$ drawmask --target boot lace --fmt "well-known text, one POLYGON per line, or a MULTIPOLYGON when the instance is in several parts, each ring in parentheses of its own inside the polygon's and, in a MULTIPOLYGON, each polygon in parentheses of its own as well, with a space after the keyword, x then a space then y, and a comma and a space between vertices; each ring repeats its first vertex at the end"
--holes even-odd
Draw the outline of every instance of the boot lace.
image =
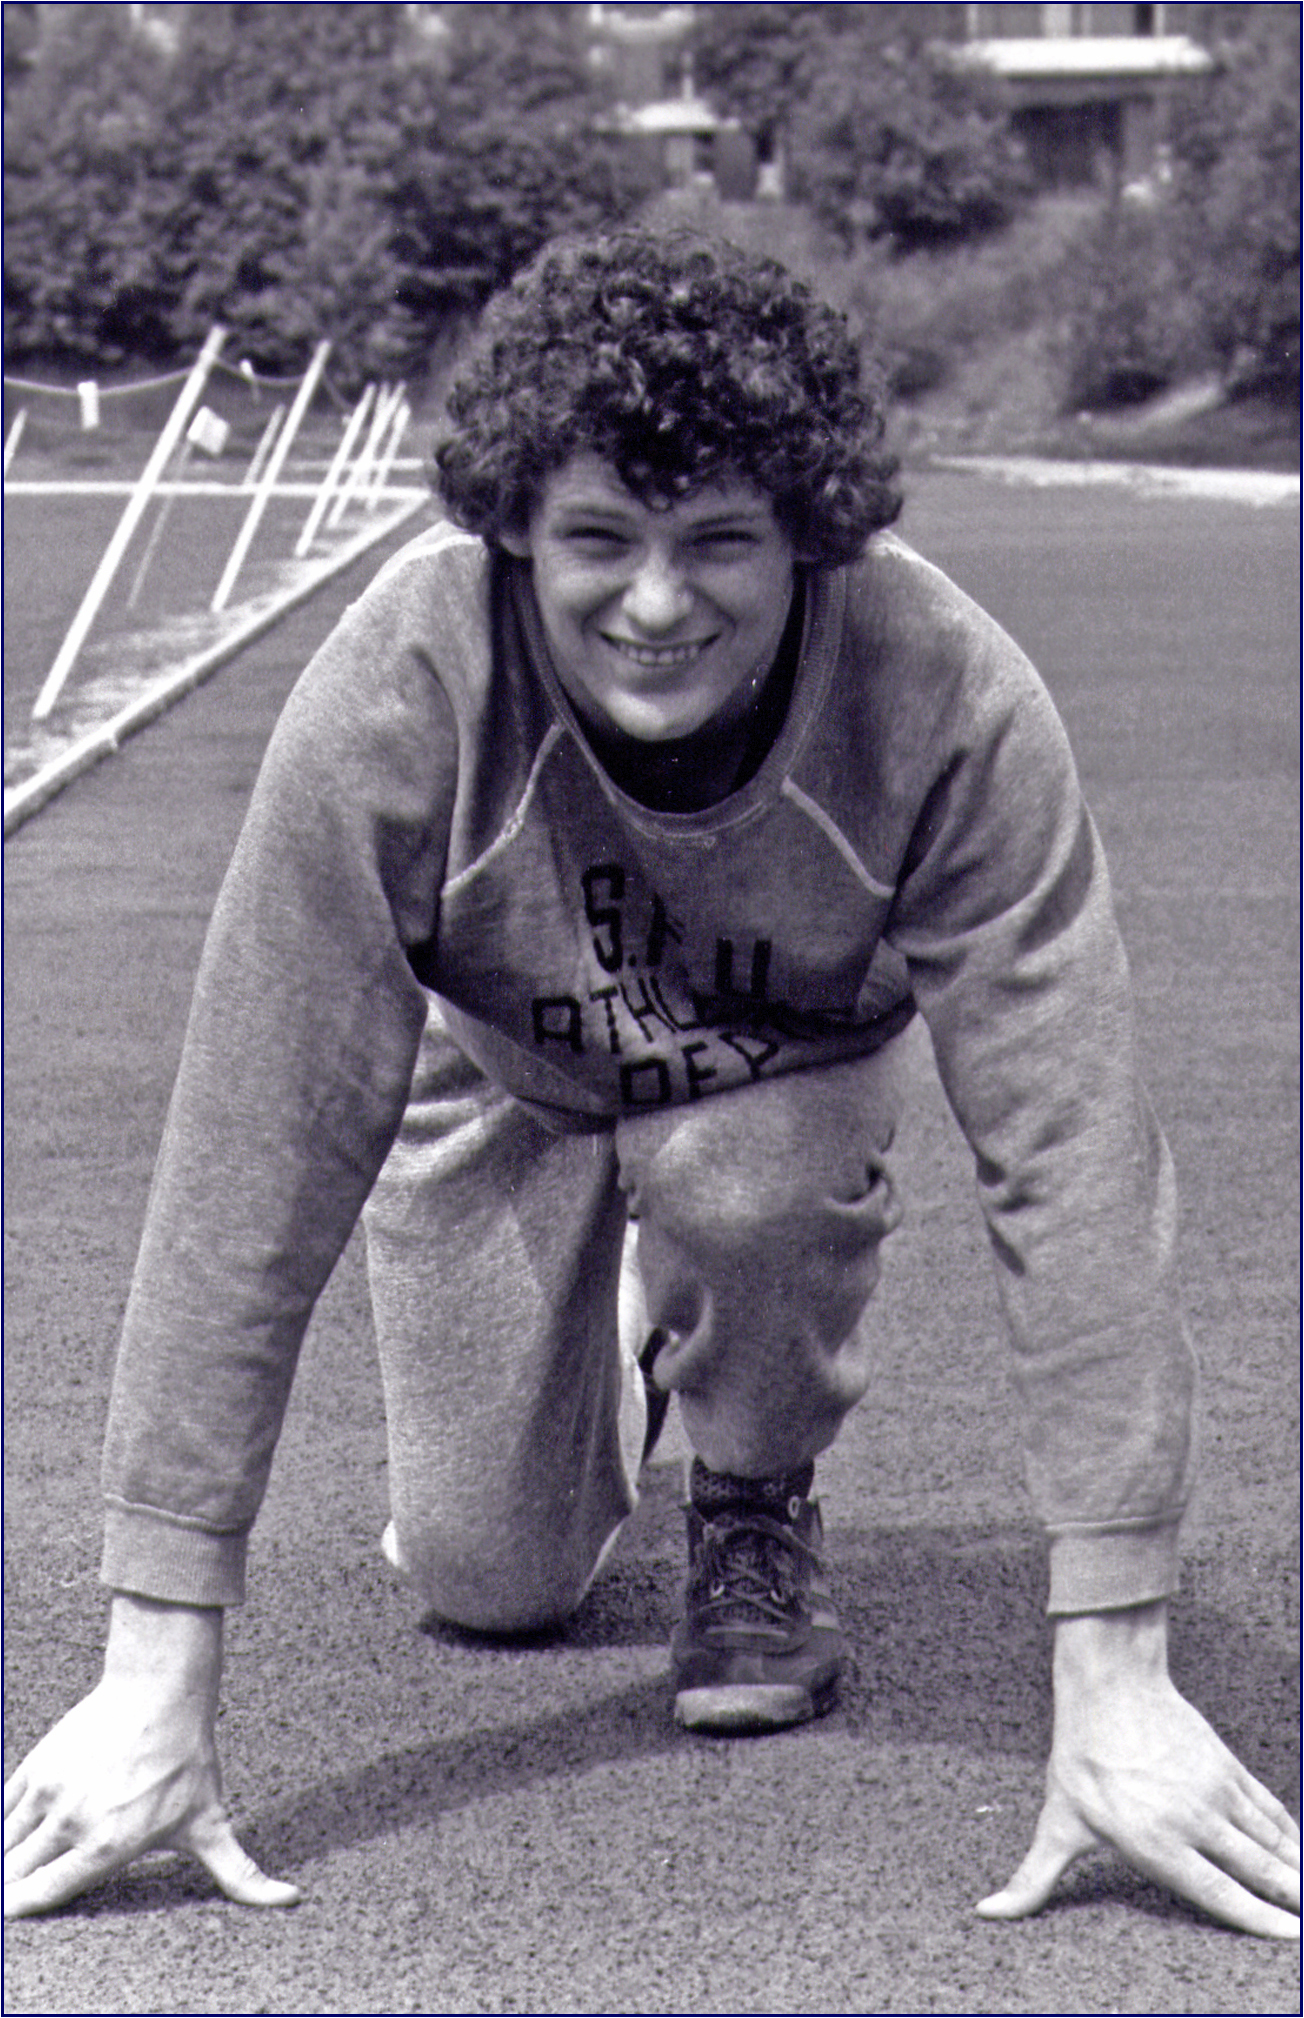
POLYGON ((788 1626, 804 1598, 812 1570, 818 1569, 819 1557, 787 1524, 763 1513, 723 1513, 704 1525, 694 1581, 693 1602, 703 1625, 770 1623, 788 1626))

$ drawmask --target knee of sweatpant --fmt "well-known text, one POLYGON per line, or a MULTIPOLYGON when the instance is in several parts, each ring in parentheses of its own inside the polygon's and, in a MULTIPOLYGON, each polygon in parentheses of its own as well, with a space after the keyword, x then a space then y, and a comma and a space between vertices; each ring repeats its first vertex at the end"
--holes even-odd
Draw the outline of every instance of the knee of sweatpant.
POLYGON ((467 1536, 431 1524, 393 1520, 385 1534, 384 1551, 427 1608, 449 1623, 475 1631, 506 1634, 542 1630, 562 1625, 572 1615, 586 1593, 602 1553, 601 1548, 553 1550, 514 1534, 467 1536))
POLYGON ((774 1231, 816 1227, 826 1239, 828 1224, 842 1221, 880 1237, 897 1223, 899 1210, 883 1156, 865 1144, 842 1148, 759 1137, 741 1144, 722 1139, 715 1115, 681 1111, 678 1125, 653 1141, 631 1143, 622 1160, 622 1178, 629 1191, 631 1216, 660 1226, 670 1233, 691 1231, 693 1244, 729 1249, 747 1246, 774 1231))

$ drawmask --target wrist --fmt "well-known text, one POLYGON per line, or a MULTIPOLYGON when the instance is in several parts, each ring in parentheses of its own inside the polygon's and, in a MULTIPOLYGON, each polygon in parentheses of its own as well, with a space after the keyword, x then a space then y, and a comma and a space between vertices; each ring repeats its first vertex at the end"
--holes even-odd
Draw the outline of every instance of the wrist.
POLYGON ((1055 1619, 1053 1669, 1055 1691, 1093 1689, 1118 1681, 1133 1682, 1166 1678, 1168 1670, 1167 1629, 1168 1601, 1163 1599, 1110 1611, 1063 1615, 1055 1619))
POLYGON ((178 1693, 216 1696, 222 1661, 224 1611, 168 1602, 119 1591, 112 1596, 104 1666, 105 1680, 158 1683, 178 1693))

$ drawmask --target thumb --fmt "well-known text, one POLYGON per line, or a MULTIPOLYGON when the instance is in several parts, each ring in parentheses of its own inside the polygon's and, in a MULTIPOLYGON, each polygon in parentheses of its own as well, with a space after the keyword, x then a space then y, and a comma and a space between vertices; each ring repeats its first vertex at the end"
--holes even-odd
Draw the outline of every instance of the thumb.
POLYGON ((257 1907, 286 1907, 299 1903, 303 1894, 297 1886, 268 1877, 241 1846, 223 1809, 219 1805, 192 1819, 177 1835, 176 1842, 198 1858, 227 1897, 239 1904, 257 1907))
POLYGON ((1052 1778, 1029 1851, 1006 1886, 977 1903, 975 1911, 984 1918, 1008 1920, 1034 1914, 1045 1905, 1061 1875, 1079 1856, 1102 1841, 1071 1804, 1057 1781, 1052 1778))

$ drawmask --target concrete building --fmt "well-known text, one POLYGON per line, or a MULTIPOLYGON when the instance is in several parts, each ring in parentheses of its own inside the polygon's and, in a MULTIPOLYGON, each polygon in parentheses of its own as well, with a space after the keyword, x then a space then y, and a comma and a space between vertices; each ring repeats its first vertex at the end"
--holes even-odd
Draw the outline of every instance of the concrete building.
MULTIPOLYGON (((1004 4, 1004 0, 977 0, 977 4, 921 6, 917 11, 936 41, 957 62, 985 70, 1001 80, 1015 105, 1014 118, 1039 181, 1047 187, 1117 182, 1127 185, 1162 175, 1166 106, 1174 84, 1212 69, 1211 55, 1185 29, 1187 18, 1212 12, 1177 4, 1114 4, 1110 0, 1066 0, 1066 4, 1004 4)), ((754 151, 736 125, 723 123, 692 86, 690 47, 696 9, 691 5, 593 4, 587 9, 595 66, 606 74, 615 101, 614 125, 644 149, 650 167, 671 187, 686 187, 703 178, 729 184, 728 195, 747 196, 757 187, 754 151)))
POLYGON ((1000 77, 1015 104, 1015 121, 1039 180, 1048 187, 1118 180, 1126 186, 1162 175, 1166 104, 1175 83, 1210 71, 1213 62, 1208 52, 1174 25, 1182 10, 1160 4, 1100 4, 1100 0, 1066 0, 1066 4, 987 4, 983 0, 965 7, 965 40, 954 49, 957 58, 1000 77))
POLYGON ((645 159, 650 179, 670 189, 684 190, 707 183, 727 197, 746 200, 756 192, 756 148, 737 120, 722 119, 694 88, 690 42, 695 10, 692 5, 591 5, 587 8, 594 68, 604 75, 613 98, 610 127, 625 136, 645 159))

